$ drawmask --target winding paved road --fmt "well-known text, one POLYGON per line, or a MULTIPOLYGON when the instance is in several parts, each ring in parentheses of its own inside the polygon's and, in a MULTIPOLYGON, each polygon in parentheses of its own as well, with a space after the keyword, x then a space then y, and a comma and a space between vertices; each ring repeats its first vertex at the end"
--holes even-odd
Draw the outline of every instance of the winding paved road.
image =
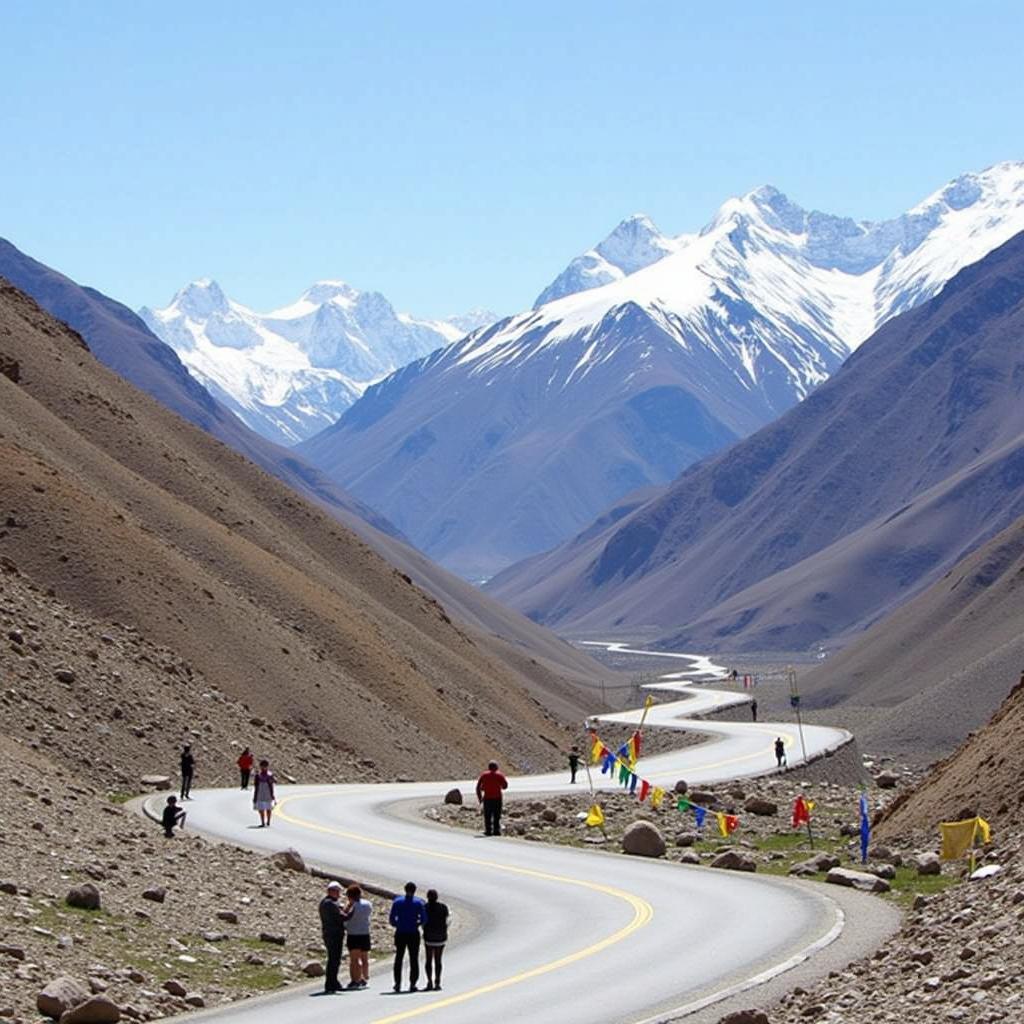
MULTIPOLYGON (((397 887, 408 878, 437 889, 455 907, 459 926, 447 952, 443 992, 392 994, 388 959, 376 966, 369 990, 328 997, 293 991, 210 1013, 219 1021, 312 1024, 340 1019, 359 1024, 389 1024, 417 1020, 472 1024, 501 1019, 556 1024, 668 1020, 776 974, 832 943, 843 930, 843 914, 831 896, 805 884, 505 838, 485 838, 426 821, 419 810, 455 783, 471 793, 472 781, 434 783, 281 787, 272 828, 258 829, 247 797, 236 790, 198 790, 189 806, 189 826, 225 840, 269 851, 295 846, 311 863, 397 887)), ((647 726, 695 729, 712 737, 708 743, 640 760, 643 777, 673 783, 679 777, 702 783, 764 773, 775 767, 772 745, 777 734, 793 745, 792 728, 772 723, 681 722, 680 715, 746 701, 744 695, 697 689, 689 698, 651 708, 647 726)), ((561 773, 511 779, 511 796, 579 790, 581 810, 589 803, 583 786, 570 787, 561 773)), ((805 728, 809 754, 847 739, 841 730, 805 728)), ((619 722, 636 721, 639 711, 604 717, 619 722)), ((689 690, 683 681, 656 684, 659 689, 689 690)), ((870 898, 842 893, 843 904, 870 898)), ((596 772, 595 782, 611 785, 596 772)), ((713 675, 714 666, 696 666, 713 675)))

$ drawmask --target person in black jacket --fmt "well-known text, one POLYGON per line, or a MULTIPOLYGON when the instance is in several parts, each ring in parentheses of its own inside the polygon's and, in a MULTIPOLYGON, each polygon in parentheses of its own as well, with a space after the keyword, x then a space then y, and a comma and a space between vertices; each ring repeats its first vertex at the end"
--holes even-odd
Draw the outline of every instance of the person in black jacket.
POLYGON ((330 994, 343 991, 338 975, 342 957, 345 929, 340 900, 342 889, 340 883, 333 881, 328 884, 326 894, 320 902, 319 907, 322 935, 327 954, 325 977, 325 993, 330 994))
POLYGON ((186 812, 177 805, 177 798, 172 795, 167 797, 165 806, 162 813, 162 824, 164 829, 164 833, 167 838, 174 838, 174 827, 184 827, 186 816, 186 812))
POLYGON ((427 979, 426 990, 441 991, 442 957, 448 934, 449 908, 443 903, 439 902, 437 890, 431 889, 427 891, 426 915, 422 930, 426 957, 425 968, 427 979))
POLYGON ((195 760, 191 750, 191 746, 187 743, 183 748, 180 760, 181 788, 180 793, 181 799, 190 799, 190 792, 194 776, 195 760))

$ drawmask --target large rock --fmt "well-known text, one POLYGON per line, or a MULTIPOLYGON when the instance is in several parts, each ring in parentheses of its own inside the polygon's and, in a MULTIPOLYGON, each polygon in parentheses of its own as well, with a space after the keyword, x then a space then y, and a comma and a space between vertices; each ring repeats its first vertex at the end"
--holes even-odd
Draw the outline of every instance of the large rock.
POLYGON ((757 868, 756 862, 752 858, 738 850, 726 850, 719 854, 711 861, 710 866, 716 868, 749 872, 756 872, 757 868))
POLYGON ((884 771, 875 776, 875 782, 878 787, 882 789, 891 789, 896 788, 898 781, 898 777, 893 773, 889 771, 884 771))
POLYGON ((461 805, 464 803, 463 796, 460 789, 456 787, 449 790, 444 797, 444 804, 461 805))
POLYGON ((730 1013, 720 1018, 718 1024, 770 1024, 768 1016, 765 1012, 753 1009, 747 1009, 730 1013))
POLYGON ((80 909, 93 910, 99 910, 101 905, 100 893, 96 886, 88 881, 72 888, 65 897, 65 902, 68 906, 80 909))
POLYGON ((302 965, 301 972, 308 977, 317 978, 324 976, 325 972, 325 968, 321 962, 317 960, 309 960, 302 965))
POLYGON ((290 848, 273 854, 271 860, 275 866, 283 870, 289 870, 302 873, 306 871, 306 866, 304 860, 299 852, 294 849, 290 848))
POLYGON ((151 774, 142 776, 140 780, 141 784, 145 787, 157 790, 167 790, 171 788, 171 776, 151 774))
POLYGON ((776 803, 767 799, 755 796, 752 796, 745 801, 744 809, 748 812, 758 816, 775 816, 778 812, 778 807, 776 803))
POLYGON ((830 869, 825 879, 827 883, 850 887, 869 892, 881 893, 890 891, 891 887, 887 881, 869 873, 838 867, 830 869))
POLYGON ((121 1011, 117 1004, 104 995, 93 995, 84 1002, 66 1011, 59 1019, 59 1024, 117 1024, 121 1019, 121 1011))
POLYGON ((706 791, 694 790, 689 793, 687 799, 693 804, 708 808, 713 808, 718 804, 718 800, 714 793, 706 791))
POLYGON ((89 999, 91 994, 86 987, 74 978, 69 976, 61 976, 52 980, 37 994, 36 1005, 39 1013, 58 1021, 64 1013, 89 999))
POLYGON ((809 858, 794 865, 790 868, 789 874, 800 877, 808 876, 827 871, 840 866, 840 859, 826 852, 820 852, 809 858))
POLYGON ((681 796, 686 794, 688 789, 688 783, 684 780, 681 779, 676 781, 674 788, 674 793, 681 796))
POLYGON ((157 903, 164 903, 166 896, 166 889, 159 886, 156 886, 145 889, 141 894, 143 899, 157 903))
POLYGON ((628 854, 650 857, 662 857, 666 851, 666 844, 660 831, 651 823, 644 821, 635 821, 628 826, 622 838, 622 847, 624 852, 628 854))
POLYGON ((941 862, 939 856, 933 852, 926 852, 917 855, 914 860, 918 876, 937 875, 941 874, 941 862))

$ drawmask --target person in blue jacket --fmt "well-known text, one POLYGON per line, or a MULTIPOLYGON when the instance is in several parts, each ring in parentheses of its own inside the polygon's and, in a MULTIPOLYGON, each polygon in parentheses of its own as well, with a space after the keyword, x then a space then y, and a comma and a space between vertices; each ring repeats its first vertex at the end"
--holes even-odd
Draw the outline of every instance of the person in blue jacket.
POLYGON ((426 921, 426 909, 423 900, 415 896, 416 884, 410 881, 404 886, 404 896, 397 897, 393 902, 389 917, 389 923, 394 929, 395 954, 394 963, 394 991, 398 993, 401 989, 403 962, 407 950, 410 961, 410 991, 418 991, 419 967, 419 955, 421 936, 420 928, 426 921))

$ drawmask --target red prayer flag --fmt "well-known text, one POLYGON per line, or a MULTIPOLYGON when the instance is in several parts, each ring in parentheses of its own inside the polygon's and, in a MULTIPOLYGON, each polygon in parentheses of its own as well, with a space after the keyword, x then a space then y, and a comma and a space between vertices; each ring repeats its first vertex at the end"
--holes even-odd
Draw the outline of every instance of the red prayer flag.
POLYGON ((792 827, 797 828, 810 821, 810 809, 807 803, 802 796, 798 796, 794 801, 792 813, 792 827))
POLYGON ((641 732, 635 731, 631 738, 631 742, 634 762, 639 759, 641 748, 641 732))
POLYGON ((642 780, 639 797, 640 802, 644 802, 650 791, 650 783, 646 780, 642 780))

